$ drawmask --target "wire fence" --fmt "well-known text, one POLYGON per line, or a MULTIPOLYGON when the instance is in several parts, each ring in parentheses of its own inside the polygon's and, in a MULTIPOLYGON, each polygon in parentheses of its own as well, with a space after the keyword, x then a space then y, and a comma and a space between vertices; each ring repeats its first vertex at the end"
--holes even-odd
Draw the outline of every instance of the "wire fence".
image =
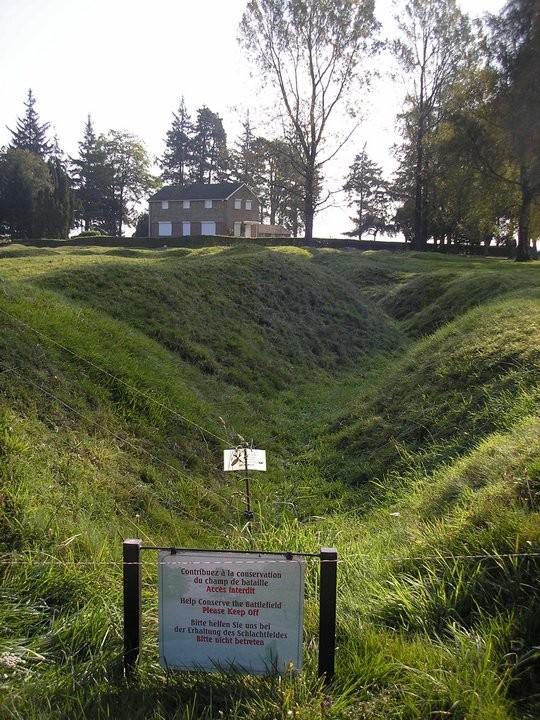
MULTIPOLYGON (((71 413, 115 440, 119 444, 144 455, 148 458, 184 480, 189 480, 191 487, 201 493, 203 497, 212 497, 222 503, 230 504, 230 497, 196 481, 191 473, 181 470, 146 448, 137 444, 131 439, 112 430, 88 415, 82 412, 50 390, 34 380, 17 368, 3 368, 3 373, 13 373, 40 392, 50 400, 54 400, 71 413)), ((0 307, 0 313, 29 332, 36 334, 40 339, 48 342, 117 383, 197 430, 205 437, 213 438, 226 447, 231 446, 231 440, 218 435, 147 393, 120 378, 93 361, 80 355, 48 335, 30 325, 0 307)), ((410 562, 422 563, 446 561, 451 562, 462 561, 511 560, 540 557, 540 552, 487 553, 459 554, 446 553, 426 555, 379 555, 345 552, 338 557, 339 565, 370 564, 377 562, 405 563, 410 562)), ((82 567, 110 566, 120 568, 125 564, 121 561, 109 560, 85 560, 48 557, 44 558, 38 555, 32 558, 24 559, 13 557, 0 557, 0 565, 6 566, 27 565, 60 565, 65 566, 71 562, 82 567)), ((153 495, 163 506, 192 521, 217 537, 225 537, 226 533, 223 529, 205 521, 201 517, 189 512, 183 507, 160 495, 145 484, 145 492, 153 495)), ((156 564, 148 560, 140 560, 142 565, 156 564)))
MULTIPOLYGON (((540 551, 527 553, 459 554, 423 555, 407 556, 389 555, 377 556, 366 554, 338 555, 337 565, 372 564, 380 561, 393 562, 415 562, 458 561, 509 560, 529 558, 540 559, 540 551)), ((121 560, 86 560, 59 558, 47 558, 43 559, 38 557, 25 559, 15 558, 0 558, 0 565, 9 566, 27 566, 38 565, 43 566, 54 565, 61 566, 74 565, 78 567, 95 567, 108 566, 120 569, 127 564, 134 564, 146 566, 155 566, 159 561, 147 559, 142 559, 136 563, 126 563, 121 560)), ((249 560, 238 559, 225 561, 216 559, 212 560, 179 559, 176 563, 168 561, 167 565, 175 564, 182 565, 220 565, 228 563, 238 565, 245 564, 252 565, 257 561, 252 558, 261 551, 255 550, 219 550, 224 553, 231 553, 240 552, 250 556, 249 560)), ((271 555, 284 555, 303 556, 307 561, 314 560, 320 563, 319 554, 313 553, 277 551, 271 551, 271 555)), ((260 563, 287 563, 287 559, 266 559, 260 559, 260 563)), ((212 550, 189 550, 176 549, 179 556, 184 552, 195 553, 199 552, 212 553, 212 550)), ((146 548, 142 550, 166 550, 166 548, 146 548)))

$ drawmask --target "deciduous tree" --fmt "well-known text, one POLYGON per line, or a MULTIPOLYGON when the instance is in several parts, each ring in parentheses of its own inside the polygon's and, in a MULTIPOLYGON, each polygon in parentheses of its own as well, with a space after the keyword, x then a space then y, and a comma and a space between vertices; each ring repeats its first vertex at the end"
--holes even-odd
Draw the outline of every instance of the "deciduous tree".
POLYGON ((157 186, 156 178, 150 174, 150 159, 142 141, 127 131, 118 131, 112 130, 105 136, 100 136, 98 146, 105 158, 106 179, 107 183, 105 198, 106 207, 105 228, 112 236, 121 237, 124 223, 131 223, 135 218, 137 203, 153 188, 157 186))
POLYGON ((374 0, 250 0, 243 16, 240 28, 241 40, 248 54, 252 56, 264 75, 270 79, 281 97, 285 132, 301 165, 300 171, 303 177, 303 211, 306 241, 311 242, 313 235, 313 223, 320 196, 320 181, 324 164, 337 153, 348 135, 330 143, 329 132, 330 119, 345 102, 353 89, 357 91, 362 73, 362 63, 375 49, 374 35, 378 27, 374 14, 374 0))
POLYGON ((500 15, 491 19, 492 34, 491 38, 494 62, 498 75, 498 82, 492 107, 507 137, 507 160, 515 170, 513 182, 519 188, 520 204, 518 215, 518 227, 517 260, 522 261, 531 259, 531 219, 535 203, 540 196, 540 88, 538 80, 540 76, 540 5, 538 0, 508 0, 500 15))
POLYGON ((434 176, 431 165, 430 145, 432 137, 441 121, 445 117, 447 96, 454 84, 459 82, 461 74, 469 68, 473 61, 475 49, 470 23, 459 9, 455 0, 409 0, 401 10, 398 22, 401 37, 394 43, 394 53, 404 73, 407 86, 407 93, 402 122, 404 142, 409 148, 401 155, 407 164, 402 169, 402 180, 407 175, 412 199, 408 201, 409 207, 413 203, 414 213, 411 243, 415 249, 424 249, 429 236, 429 207, 431 188, 434 176))

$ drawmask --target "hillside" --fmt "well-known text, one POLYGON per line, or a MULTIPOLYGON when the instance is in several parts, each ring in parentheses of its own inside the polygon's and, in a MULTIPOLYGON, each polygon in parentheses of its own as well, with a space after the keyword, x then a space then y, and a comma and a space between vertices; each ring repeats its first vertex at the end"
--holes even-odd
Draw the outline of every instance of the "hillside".
POLYGON ((538 595, 540 443, 540 289, 538 265, 521 266, 502 260, 243 246, 224 248, 153 250, 7 247, 0 250, 0 549, 2 554, 0 718, 249 718, 419 718, 534 718, 538 712, 538 595), (308 578, 305 627, 306 671, 277 684, 256 678, 164 674, 156 662, 155 569, 151 560, 145 568, 145 650, 135 686, 121 678, 121 539, 139 536, 147 544, 316 551, 334 545, 340 551, 337 678, 329 694, 316 680, 316 580, 308 578), (252 480, 256 517, 251 531, 243 525, 243 484, 222 471, 222 450, 236 445, 243 437, 268 451, 269 471, 252 480))

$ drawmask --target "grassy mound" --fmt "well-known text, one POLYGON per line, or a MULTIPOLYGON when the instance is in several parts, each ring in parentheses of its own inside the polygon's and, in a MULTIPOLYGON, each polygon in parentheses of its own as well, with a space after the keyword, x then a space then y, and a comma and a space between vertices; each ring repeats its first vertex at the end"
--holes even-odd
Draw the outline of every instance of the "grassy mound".
POLYGON ((0 717, 12 718, 247 719, 381 719, 437 717, 513 720, 539 717, 538 560, 540 549, 540 341, 538 268, 491 260, 247 246, 159 251, 3 248, 0 261, 0 717), (308 563, 305 616, 305 670, 297 677, 275 678, 164 673, 158 664, 155 561, 144 561, 144 650, 136 679, 126 682, 122 673, 121 539, 138 536, 147 544, 318 552, 323 546, 339 548, 337 680, 327 689, 317 677, 317 566, 308 563), (243 483, 221 470, 223 449, 238 443, 241 435, 269 451, 269 471, 252 479, 256 519, 249 530, 243 523, 243 483))

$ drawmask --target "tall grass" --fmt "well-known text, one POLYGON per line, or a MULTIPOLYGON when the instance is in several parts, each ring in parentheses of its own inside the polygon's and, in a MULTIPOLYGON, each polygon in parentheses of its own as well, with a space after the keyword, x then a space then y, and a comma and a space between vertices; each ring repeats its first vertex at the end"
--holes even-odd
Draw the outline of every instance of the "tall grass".
POLYGON ((513 720, 539 717, 538 590, 540 442, 537 267, 522 268, 500 261, 242 246, 166 252, 4 248, 0 254, 0 705, 0 718, 231 719, 460 718, 513 720), (158 664, 155 560, 144 558, 144 644, 137 676, 127 681, 122 673, 121 540, 140 536, 146 544, 312 552, 333 545, 339 549, 337 674, 331 687, 317 678, 318 624, 318 562, 307 561, 303 673, 280 678, 221 674, 165 673, 158 664), (268 451, 269 472, 251 477, 255 519, 246 526, 243 478, 221 472, 222 452, 243 437, 268 451))

